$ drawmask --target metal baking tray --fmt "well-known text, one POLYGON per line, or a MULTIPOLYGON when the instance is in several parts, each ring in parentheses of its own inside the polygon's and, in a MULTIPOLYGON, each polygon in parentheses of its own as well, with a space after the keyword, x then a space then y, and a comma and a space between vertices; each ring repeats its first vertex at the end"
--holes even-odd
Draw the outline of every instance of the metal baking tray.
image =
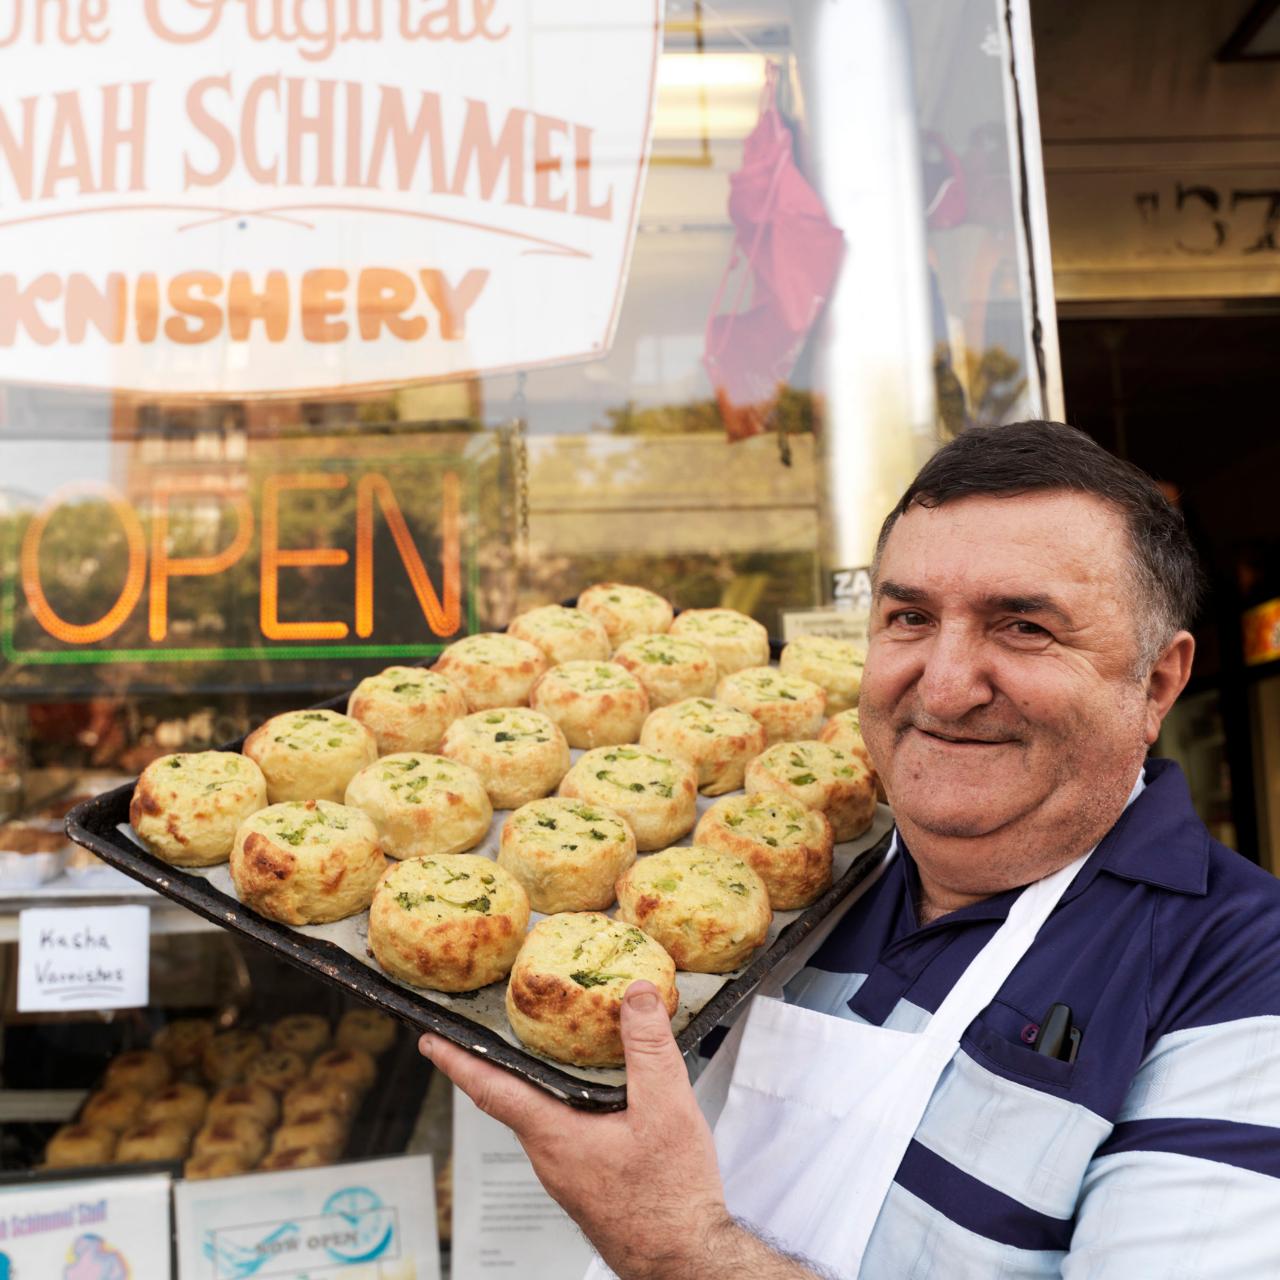
MULTIPOLYGON (((474 993, 449 994, 412 988, 385 974, 367 952, 367 911, 335 924, 293 927, 267 919, 241 904, 233 894, 227 864, 198 870, 177 869, 147 852, 129 834, 128 811, 135 784, 131 782, 77 805, 66 818, 68 836, 131 877, 219 925, 252 938, 285 959, 421 1030, 439 1035, 494 1062, 583 1110, 616 1111, 626 1106, 625 1074, 622 1068, 596 1069, 559 1064, 523 1048, 510 1030, 503 1010, 504 982, 474 993)), ((836 879, 830 890, 803 911, 776 912, 768 940, 743 969, 729 975, 677 974, 680 1003, 672 1023, 678 1046, 686 1056, 877 867, 887 848, 893 820, 886 806, 879 805, 871 827, 860 839, 836 846, 836 879)), ((470 852, 496 857, 497 840, 508 811, 497 811, 488 838, 470 852)), ((346 694, 317 706, 345 710, 346 694)), ((698 796, 699 815, 713 800, 698 796)), ((243 738, 223 749, 239 751, 243 738)))

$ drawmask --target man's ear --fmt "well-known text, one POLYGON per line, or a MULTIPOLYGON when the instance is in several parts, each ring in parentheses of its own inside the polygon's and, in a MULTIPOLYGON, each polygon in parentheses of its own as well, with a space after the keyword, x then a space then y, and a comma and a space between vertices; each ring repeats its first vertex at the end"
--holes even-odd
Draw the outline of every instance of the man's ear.
POLYGON ((1149 746, 1154 744, 1159 734, 1163 720, 1189 679, 1195 650, 1195 640, 1188 631, 1179 631, 1158 658, 1146 681, 1147 704, 1146 741, 1149 746))

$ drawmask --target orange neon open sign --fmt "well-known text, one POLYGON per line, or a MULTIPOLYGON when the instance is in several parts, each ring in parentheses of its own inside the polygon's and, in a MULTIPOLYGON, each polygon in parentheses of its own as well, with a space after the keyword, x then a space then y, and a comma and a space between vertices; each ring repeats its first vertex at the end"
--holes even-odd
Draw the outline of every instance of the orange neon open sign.
POLYGON ((26 523, 18 541, 16 581, 6 581, 3 655, 13 663, 213 662, 269 658, 428 656, 465 626, 474 631, 474 588, 464 591, 464 562, 475 572, 474 555, 464 554, 465 463, 432 459, 429 485, 420 474, 400 483, 412 503, 408 514, 386 465, 345 469, 300 463, 247 484, 245 477, 213 486, 196 472, 150 476, 145 498, 135 504, 104 482, 75 482, 56 492, 26 523), (121 551, 69 589, 59 559, 72 554, 55 539, 89 502, 100 530, 88 538, 121 551), (192 609, 174 609, 175 592, 190 606, 212 599, 215 624, 230 598, 244 618, 239 637, 194 637, 193 643, 177 644, 174 630, 193 636, 192 609), (201 554, 178 554, 179 534, 190 540, 193 508, 205 515, 201 554), (324 504, 325 526, 308 536, 305 502, 324 504))

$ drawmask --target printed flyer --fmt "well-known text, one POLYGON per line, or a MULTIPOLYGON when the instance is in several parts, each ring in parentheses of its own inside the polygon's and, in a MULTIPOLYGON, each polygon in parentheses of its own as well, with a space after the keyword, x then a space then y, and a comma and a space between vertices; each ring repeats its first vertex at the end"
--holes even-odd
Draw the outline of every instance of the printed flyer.
POLYGON ((179 1266, 183 1280, 375 1280, 440 1280, 431 1157, 407 1156, 312 1169, 176 1184, 174 1192, 179 1266))
POLYGON ((166 1173, 145 1176, 0 1186, 0 1280, 171 1280, 169 1191, 171 1180, 166 1173))

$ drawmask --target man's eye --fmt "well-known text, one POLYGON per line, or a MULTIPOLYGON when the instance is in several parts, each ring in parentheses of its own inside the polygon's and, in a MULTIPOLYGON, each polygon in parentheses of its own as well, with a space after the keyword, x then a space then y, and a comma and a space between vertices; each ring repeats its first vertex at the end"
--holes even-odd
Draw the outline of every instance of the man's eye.
POLYGON ((924 626, 927 622, 927 618, 923 613, 913 610, 904 610, 894 613, 890 618, 890 622, 910 627, 924 626))
POLYGON ((1048 631, 1040 625, 1024 620, 1016 620, 1011 625, 1013 630, 1019 635, 1032 636, 1049 636, 1048 631))

